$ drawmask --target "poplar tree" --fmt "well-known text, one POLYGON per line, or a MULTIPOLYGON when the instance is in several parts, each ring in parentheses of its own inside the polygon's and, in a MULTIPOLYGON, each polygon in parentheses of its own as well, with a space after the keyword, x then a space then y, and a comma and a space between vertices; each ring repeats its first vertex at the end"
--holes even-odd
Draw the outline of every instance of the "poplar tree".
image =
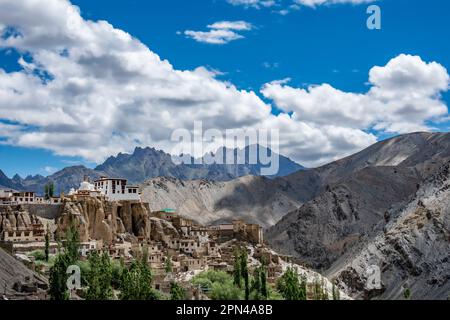
POLYGON ((48 223, 47 225, 45 237, 45 261, 48 262, 49 260, 49 256, 50 238, 50 228, 48 223))
POLYGON ((234 255, 234 259, 233 278, 233 284, 239 288, 243 287, 242 286, 241 267, 240 259, 241 260, 239 249, 235 249, 234 255))
POLYGON ((245 300, 249 300, 250 293, 249 282, 248 262, 248 254, 246 248, 241 249, 240 261, 240 265, 241 275, 244 281, 245 289, 245 300))
POLYGON ((186 290, 175 282, 172 282, 170 285, 170 292, 171 300, 185 300, 186 298, 186 290))
POLYGON ((90 254, 88 261, 90 266, 90 270, 87 281, 88 281, 89 287, 87 291, 86 298, 88 300, 110 300, 113 296, 112 284, 113 272, 111 262, 109 257, 107 253, 104 253, 100 256, 98 252, 95 251, 90 254))
POLYGON ((49 269, 49 281, 50 285, 49 292, 51 300, 69 300, 69 295, 67 285, 67 281, 68 277, 67 272, 68 267, 75 264, 79 257, 79 241, 78 232, 72 220, 70 228, 66 234, 66 240, 64 244, 65 251, 57 255, 54 265, 49 269))
POLYGON ((289 300, 307 300, 306 293, 306 279, 302 278, 299 282, 299 276, 296 270, 292 267, 288 267, 284 274, 278 279, 277 286, 278 291, 280 292, 284 299, 289 300))

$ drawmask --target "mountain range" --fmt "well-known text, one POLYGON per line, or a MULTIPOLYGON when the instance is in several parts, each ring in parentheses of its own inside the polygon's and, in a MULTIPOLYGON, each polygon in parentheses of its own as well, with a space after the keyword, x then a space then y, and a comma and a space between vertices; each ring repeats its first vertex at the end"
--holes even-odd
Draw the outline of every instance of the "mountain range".
MULTIPOLYGON (((203 224, 218 223, 238 218, 265 226, 265 238, 272 249, 291 256, 296 263, 311 268, 335 280, 339 287, 356 299, 402 299, 407 291, 416 299, 448 299, 450 292, 450 133, 433 133, 419 132, 399 136, 379 142, 351 156, 314 169, 305 169, 286 160, 295 170, 285 176, 267 177, 251 175, 256 168, 249 165, 233 168, 197 165, 175 165, 165 154, 152 149, 136 149, 133 155, 121 155, 111 158, 94 170, 81 167, 67 168, 49 178, 39 177, 35 180, 55 179, 68 186, 84 175, 99 175, 106 171, 109 175, 123 175, 135 182, 138 177, 148 177, 141 185, 143 200, 149 203, 151 209, 173 208, 182 214, 203 224), (379 279, 375 286, 371 285, 373 270, 379 270, 379 279)), ((0 183, 25 184, 28 179, 8 178, 0 174, 0 183)), ((36 185, 26 184, 30 188, 36 185)))
POLYGON ((450 133, 424 133, 420 132, 399 136, 375 144, 356 154, 318 168, 296 172, 287 176, 270 179, 262 177, 244 177, 225 182, 192 181, 158 178, 146 182, 143 191, 143 196, 155 209, 173 207, 181 213, 204 223, 214 223, 239 217, 266 226, 266 239, 273 249, 292 256, 296 262, 315 269, 333 278, 354 297, 367 298, 402 298, 406 289, 411 290, 413 299, 446 299, 450 293, 450 219, 449 191, 450 133), (374 288, 367 285, 372 264, 380 268, 381 282, 379 287, 374 288))
MULTIPOLYGON (((140 184, 149 179, 157 177, 171 177, 183 180, 204 179, 218 181, 229 181, 242 176, 251 175, 257 176, 261 174, 261 169, 268 166, 262 164, 258 155, 256 163, 249 161, 249 157, 241 158, 242 153, 248 155, 251 147, 247 146, 244 150, 220 148, 215 154, 216 158, 225 160, 228 154, 232 153, 237 159, 242 159, 236 164, 207 164, 205 158, 195 159, 188 157, 192 163, 177 163, 178 157, 174 157, 163 151, 148 147, 144 148, 137 147, 132 154, 121 153, 116 156, 111 156, 102 164, 93 169, 82 166, 76 166, 68 167, 46 177, 39 175, 22 178, 17 174, 10 180, 0 169, 0 187, 9 188, 25 191, 33 191, 39 194, 43 193, 45 184, 53 182, 57 193, 63 192, 67 193, 71 188, 77 188, 86 176, 96 179, 103 175, 116 178, 123 178, 134 184, 140 184)), ((279 169, 278 174, 269 178, 286 175, 305 168, 286 157, 277 154, 266 148, 256 145, 256 151, 273 156, 279 156, 279 169)))

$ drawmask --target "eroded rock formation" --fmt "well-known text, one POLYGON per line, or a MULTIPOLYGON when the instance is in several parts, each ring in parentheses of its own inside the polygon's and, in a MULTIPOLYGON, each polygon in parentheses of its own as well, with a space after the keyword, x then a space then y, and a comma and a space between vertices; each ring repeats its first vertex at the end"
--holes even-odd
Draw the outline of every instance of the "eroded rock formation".
POLYGON ((20 205, 16 205, 12 206, 0 206, 0 233, 4 231, 10 231, 27 229, 31 229, 33 224, 40 224, 39 219, 34 215, 30 215, 24 206, 20 205))
POLYGON ((91 239, 96 240, 102 240, 106 243, 112 243, 119 235, 150 238, 150 214, 148 205, 141 203, 124 201, 118 202, 109 202, 101 199, 93 198, 87 198, 74 201, 65 201, 62 214, 57 220, 58 234, 63 237, 73 222, 78 229, 81 242, 91 239))

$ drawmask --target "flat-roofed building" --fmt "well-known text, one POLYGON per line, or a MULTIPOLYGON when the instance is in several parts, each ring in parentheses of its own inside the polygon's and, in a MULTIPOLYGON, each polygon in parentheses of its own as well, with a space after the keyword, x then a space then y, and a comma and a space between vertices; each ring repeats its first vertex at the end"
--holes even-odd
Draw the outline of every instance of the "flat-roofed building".
POLYGON ((99 180, 94 181, 94 185, 95 189, 100 191, 108 200, 113 201, 141 201, 141 199, 138 186, 128 185, 126 179, 110 178, 102 176, 99 180))

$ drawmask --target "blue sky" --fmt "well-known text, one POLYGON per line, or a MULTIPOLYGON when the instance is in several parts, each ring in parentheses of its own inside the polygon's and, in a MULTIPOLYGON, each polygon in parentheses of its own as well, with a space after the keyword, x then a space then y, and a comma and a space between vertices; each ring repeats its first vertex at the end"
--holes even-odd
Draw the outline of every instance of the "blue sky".
MULTIPOLYGON (((72 3, 80 7, 82 17, 86 20, 106 20, 116 28, 126 31, 146 45, 163 59, 167 59, 177 70, 192 70, 200 66, 219 71, 218 79, 230 82, 239 88, 256 92, 264 102, 271 102, 258 92, 263 85, 275 80, 290 78, 290 86, 303 89, 309 85, 327 83, 337 89, 348 92, 367 93, 368 72, 374 66, 384 66, 393 58, 403 53, 420 56, 424 62, 435 61, 446 68, 450 69, 450 20, 448 16, 450 5, 448 1, 385 0, 376 2, 382 8, 382 30, 370 30, 366 28, 367 4, 356 5, 342 4, 319 6, 315 8, 303 7, 284 15, 274 12, 288 6, 292 2, 286 0, 281 7, 257 8, 230 5, 224 0, 183 1, 179 0, 151 1, 73 0, 72 3), (239 32, 244 38, 221 45, 202 43, 187 37, 182 33, 186 30, 207 31, 207 26, 219 21, 246 21, 253 26, 251 30, 239 32)), ((22 176, 39 173, 45 175, 69 165, 82 164, 93 167, 94 162, 84 157, 57 155, 52 150, 6 145, 0 145, 0 169, 10 176, 18 172, 22 176)), ((8 72, 22 69, 16 61, 20 55, 16 50, 0 50, 0 67, 8 72)), ((432 123, 437 130, 448 131, 450 122, 432 123)), ((443 94, 443 99, 448 106, 450 100, 450 93, 443 94)), ((395 134, 380 132, 378 140, 395 134)), ((277 107, 273 104, 273 113, 277 113, 277 107)), ((0 119, 4 124, 10 120, 0 119)))

